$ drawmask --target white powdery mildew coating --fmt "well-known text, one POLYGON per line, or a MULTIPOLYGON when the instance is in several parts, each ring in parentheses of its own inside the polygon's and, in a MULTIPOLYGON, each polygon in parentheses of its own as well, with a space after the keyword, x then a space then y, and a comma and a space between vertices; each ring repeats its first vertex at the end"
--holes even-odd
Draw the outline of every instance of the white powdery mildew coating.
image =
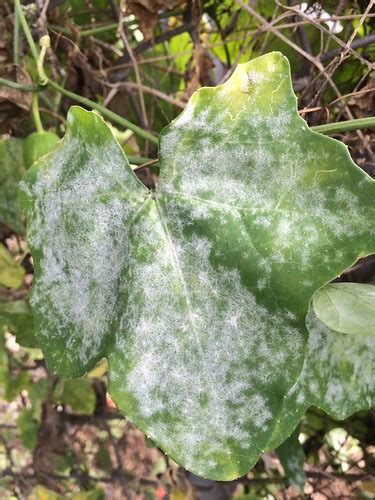
POLYGON ((29 196, 37 198, 35 202, 29 228, 29 239, 34 250, 42 253, 40 264, 41 271, 33 287, 32 304, 43 319, 39 331, 40 338, 45 337, 46 346, 56 339, 65 344, 62 351, 57 349, 51 354, 57 361, 62 357, 76 359, 84 365, 99 351, 104 335, 108 330, 113 316, 119 275, 125 267, 128 251, 127 227, 136 208, 123 193, 129 176, 124 167, 124 159, 116 143, 110 141, 106 147, 98 148, 92 145, 89 155, 81 156, 82 148, 87 147, 74 137, 69 137, 54 154, 53 165, 47 172, 40 170, 36 181, 32 186, 24 185, 23 189, 29 196))
MULTIPOLYGON (((172 203, 165 208, 164 229, 159 222, 152 226, 146 219, 135 227, 137 234, 147 235, 147 243, 153 254, 152 259, 140 265, 139 261, 133 262, 130 281, 132 288, 141 292, 142 300, 136 292, 127 303, 130 323, 125 318, 122 327, 128 334, 119 333, 116 339, 116 348, 123 352, 125 367, 127 358, 132 366, 126 377, 126 387, 138 404, 138 417, 146 423, 146 432, 186 467, 203 474, 213 473, 218 465, 235 463, 249 453, 259 453, 261 443, 256 444, 262 434, 266 433, 277 409, 269 399, 271 387, 279 387, 279 381, 288 371, 288 357, 302 349, 302 338, 286 315, 268 311, 258 303, 249 289, 243 285, 238 270, 211 265, 212 242, 199 235, 183 236, 183 227, 174 222, 184 217, 172 203), (233 448, 237 448, 243 456, 237 456, 233 448)), ((183 226, 190 226, 195 219, 185 218, 183 226)), ((124 383, 112 374, 113 383, 124 383)))
MULTIPOLYGON (((176 123, 164 137, 161 146, 164 163, 171 165, 171 178, 162 181, 159 187, 161 192, 181 192, 184 196, 198 198, 233 207, 241 212, 248 220, 252 220, 253 227, 264 231, 252 231, 253 240, 259 239, 259 247, 268 237, 268 256, 264 260, 264 271, 270 276, 273 265, 294 262, 301 269, 311 269, 314 258, 321 255, 322 244, 338 238, 349 238, 368 231, 366 211, 357 196, 343 186, 336 186, 339 181, 336 177, 330 189, 322 189, 316 181, 304 184, 303 180, 316 165, 322 165, 323 150, 312 151, 306 162, 306 154, 298 142, 299 138, 294 142, 285 124, 290 121, 290 113, 284 113, 284 123, 277 126, 279 138, 275 138, 275 131, 271 128, 272 143, 263 135, 268 126, 268 118, 261 124, 261 117, 256 112, 258 127, 247 127, 249 137, 245 143, 230 137, 238 134, 238 130, 232 131, 224 112, 209 123, 195 115, 190 122, 184 119, 181 127, 178 119, 176 123), (212 140, 219 122, 226 132, 222 140, 217 142, 212 140), (193 129, 192 139, 187 139, 193 129)), ((329 175, 338 177, 326 165, 319 176, 329 175)))
POLYGON ((344 419, 356 412, 373 406, 375 393, 375 338, 370 336, 345 334, 335 332, 323 324, 310 309, 306 319, 306 324, 309 331, 309 339, 307 344, 304 363, 299 378, 289 391, 285 400, 285 405, 274 434, 267 445, 267 449, 272 449, 280 445, 295 428, 306 409, 312 405, 318 406, 338 420, 344 419))
POLYGON ((299 380, 294 389, 298 391, 297 402, 303 404, 315 404, 323 408, 337 418, 345 418, 352 413, 366 406, 371 406, 375 392, 375 338, 370 336, 342 334, 332 331, 316 318, 313 313, 309 313, 307 320, 307 325, 310 332, 307 354, 304 367, 299 380))
MULTIPOLYGON (((279 101, 279 84, 272 93, 269 112, 252 111, 246 106, 269 79, 249 73, 243 81, 242 91, 247 92, 246 79, 259 86, 254 93, 245 96, 244 106, 231 108, 230 97, 219 111, 203 107, 198 111, 192 103, 163 136, 161 150, 164 173, 156 198, 146 203, 140 195, 133 204, 129 196, 133 181, 124 169, 124 159, 112 142, 106 148, 91 146, 92 150, 81 170, 76 153, 80 144, 73 138, 54 157, 56 168, 46 175, 41 173, 29 195, 44 200, 35 204, 33 226, 30 233, 32 246, 42 252, 41 272, 33 299, 48 326, 49 335, 54 325, 56 338, 68 327, 79 340, 79 348, 68 340, 67 348, 75 351, 83 364, 99 348, 104 335, 114 329, 116 333, 113 357, 117 360, 111 368, 111 379, 121 395, 126 392, 137 402, 121 408, 186 467, 204 475, 229 462, 257 457, 280 408, 281 397, 295 374, 303 343, 293 311, 269 311, 258 302, 254 291, 272 294, 270 274, 274 268, 291 262, 307 267, 320 245, 322 232, 351 235, 345 221, 362 216, 355 197, 341 185, 326 193, 318 186, 321 176, 330 175, 329 162, 321 149, 307 154, 299 142, 307 139, 307 132, 288 102, 279 101), (259 265, 266 277, 257 280, 252 293, 237 269, 212 264, 212 255, 219 256, 210 239, 198 234, 199 225, 211 221, 213 206, 222 207, 218 233, 223 234, 228 221, 226 211, 243 222, 242 238, 259 253, 259 265), (144 207, 165 202, 172 191, 185 212, 169 202, 150 218, 144 207), (314 163, 319 164, 323 167, 309 183, 303 183, 314 163), (131 223, 144 202, 139 221, 130 229, 131 223), (125 300, 117 309, 116 295, 125 300), (191 210, 189 217, 184 216, 190 202, 191 210), (260 231, 252 234, 246 224, 260 231), (336 201, 335 212, 330 209, 332 200, 336 201), (298 127, 301 135, 292 139, 298 127), (265 239, 267 248, 260 246, 265 239)), ((327 390, 327 399, 334 396, 327 390)))
MULTIPOLYGON (((198 96, 164 133, 161 143, 161 156, 164 164, 159 192, 178 192, 188 197, 199 198, 231 206, 243 212, 255 225, 272 235, 272 253, 287 255, 287 261, 295 261, 302 268, 310 268, 314 255, 320 254, 322 243, 344 238, 354 238, 369 231, 366 209, 358 196, 361 186, 346 185, 347 179, 340 170, 343 162, 350 163, 342 151, 339 158, 333 158, 326 139, 312 135, 292 107, 287 93, 277 100, 277 105, 273 103, 283 81, 279 74, 280 83, 276 84, 267 109, 259 109, 263 101, 250 94, 240 107, 235 100, 244 99, 241 88, 236 95, 230 85, 217 92, 215 98, 202 94, 201 101, 198 96), (337 160, 337 164, 332 166, 332 160, 337 160)), ((255 88, 260 89, 265 81, 266 85, 270 75, 257 72, 255 88)), ((242 69, 244 83, 249 76, 242 69)), ((269 263, 278 262, 270 257, 269 263)))
MULTIPOLYGON (((258 253, 256 263, 264 275, 255 281, 252 294, 238 276, 230 280, 231 271, 214 269, 210 264, 210 252, 219 257, 217 249, 210 248, 210 242, 201 237, 183 244, 183 236, 175 236, 174 252, 183 276, 190 276, 187 285, 193 329, 187 327, 191 347, 195 338, 199 355, 189 366, 173 344, 172 336, 150 328, 148 339, 160 338, 162 343, 155 355, 169 357, 166 365, 176 367, 157 372, 142 355, 145 345, 137 347, 141 361, 130 374, 133 390, 141 410, 153 423, 149 434, 159 436, 165 433, 164 446, 170 450, 182 449, 183 464, 207 470, 204 463, 211 456, 213 471, 223 453, 231 454, 230 440, 234 439, 241 449, 242 443, 252 443, 241 450, 243 455, 250 456, 250 446, 260 439, 262 427, 256 428, 257 416, 243 413, 258 407, 252 398, 262 397, 278 375, 282 381, 296 366, 300 348, 297 341, 293 360, 293 343, 288 340, 288 327, 296 318, 292 309, 301 297, 302 308, 306 308, 311 294, 329 278, 329 264, 334 270, 346 256, 337 248, 338 240, 361 239, 368 229, 365 204, 360 199, 361 186, 345 151, 328 139, 312 133, 298 116, 291 95, 289 76, 278 74, 274 85, 270 85, 271 75, 248 71, 239 76, 237 90, 231 84, 216 90, 206 89, 197 94, 184 111, 162 135, 160 156, 163 167, 158 191, 163 196, 203 204, 204 210, 192 210, 191 220, 184 222, 187 227, 205 225, 212 207, 229 211, 243 222, 242 245, 247 233, 252 253, 258 253), (287 279, 294 275, 294 281, 300 288, 294 302, 287 298, 291 311, 285 310, 281 319, 262 308, 255 296, 271 296, 282 280, 283 270, 287 279), (182 421, 175 424, 176 432, 171 433, 159 415, 159 406, 150 411, 152 399, 148 394, 159 395, 160 408, 177 408, 182 421), (189 381, 187 385, 198 389, 182 394, 176 382, 182 380, 189 381), (141 391, 135 384, 147 372, 141 391), (278 343, 278 332, 284 332, 287 338, 278 343), (206 407, 198 396, 204 390, 206 407), (352 176, 360 185, 348 181, 352 176), (148 383, 150 367, 152 383, 148 383), (203 417, 195 422, 195 415, 203 417), (278 327, 272 322, 277 317, 278 327), (186 455, 186 447, 192 451, 186 455)), ((183 318, 175 322, 179 308, 176 302, 164 314, 162 306, 172 302, 165 297, 156 316, 176 328, 183 318)), ((174 235, 183 230, 182 219, 168 204, 167 212, 174 235)), ((266 408, 271 414, 263 421, 264 428, 276 418, 269 400, 259 400, 259 409, 266 408)), ((228 237, 225 227, 228 221, 223 212, 222 226, 217 225, 218 234, 228 237)), ((273 297, 281 303, 283 299, 281 286, 273 297)), ((301 393, 298 402, 303 404, 308 395, 301 393)), ((168 282, 167 268, 161 275, 168 282)), ((333 398, 333 393, 327 390, 326 398, 333 398)), ((344 391, 336 390, 337 399, 344 391)))

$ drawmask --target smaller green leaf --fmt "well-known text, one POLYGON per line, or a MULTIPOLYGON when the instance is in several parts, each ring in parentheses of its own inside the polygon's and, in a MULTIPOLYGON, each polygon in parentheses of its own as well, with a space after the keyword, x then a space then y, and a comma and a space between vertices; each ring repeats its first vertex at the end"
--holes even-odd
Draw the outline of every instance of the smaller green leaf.
POLYGON ((95 409, 96 401, 96 395, 94 389, 90 380, 86 378, 82 378, 78 379, 69 379, 61 380, 57 386, 53 395, 55 400, 60 403, 69 405, 72 409, 73 412, 81 414, 92 415, 95 409))
POLYGON ((21 391, 29 389, 30 385, 30 377, 26 371, 22 371, 15 377, 9 377, 6 385, 4 399, 9 402, 13 401, 18 395, 21 391))
POLYGON ((314 312, 318 319, 332 330, 341 333, 370 336, 375 336, 375 286, 366 284, 346 283, 334 283, 325 286, 316 292, 313 297, 313 306, 314 312))
POLYGON ((0 140, 0 221, 5 223, 16 232, 23 233, 24 227, 22 220, 22 215, 18 196, 19 192, 19 187, 18 185, 26 170, 36 160, 53 150, 59 140, 58 136, 52 132, 32 133, 26 140, 15 138, 0 140))
POLYGON ((34 419, 33 415, 33 411, 30 409, 23 409, 20 414, 16 421, 18 429, 19 429, 23 446, 29 449, 34 449, 37 443, 37 436, 39 428, 39 423, 34 419))
POLYGON ((25 172, 23 156, 23 140, 14 138, 0 141, 0 221, 4 222, 11 228, 19 233, 23 232, 24 228, 21 217, 21 210, 18 198, 18 184, 25 172))
MULTIPOLYGON (((366 315, 367 324, 371 326, 371 309, 360 302, 371 301, 373 285, 367 285, 351 283, 338 284, 325 286, 347 291, 346 308, 343 314, 345 319, 337 321, 332 325, 339 329, 345 329, 347 333, 335 330, 319 319, 315 311, 315 296, 306 319, 306 325, 310 333, 303 368, 296 383, 291 387, 284 402, 284 406, 270 440, 266 449, 271 450, 278 446, 295 428, 306 409, 313 405, 323 410, 337 420, 345 419, 357 411, 371 408, 375 402, 375 339, 373 334, 366 335, 361 322, 361 314, 366 315), (347 330, 356 330, 352 334, 347 330), (347 299, 354 296, 354 300, 347 299)), ((325 310, 325 304, 330 311, 331 305, 329 301, 322 300, 317 304, 320 315, 330 322, 331 315, 325 310)), ((375 309, 372 309, 372 316, 375 316, 375 309)))
POLYGON ((95 460, 96 466, 97 466, 103 470, 110 472, 112 468, 112 463, 110 455, 108 451, 105 446, 101 444, 95 456, 95 460))
POLYGON ((298 439, 299 429, 296 429, 291 436, 276 449, 276 452, 284 469, 286 475, 291 485, 295 486, 299 491, 303 492, 306 481, 306 476, 303 469, 305 458, 303 449, 298 439))
POLYGON ((34 324, 33 315, 30 307, 27 302, 23 300, 17 301, 8 301, 10 302, 0 301, 0 326, 6 327, 9 332, 15 335, 18 343, 23 346, 33 348, 38 347, 34 329, 34 324))
POLYGON ((69 475, 74 466, 74 457, 72 453, 73 452, 68 451, 62 455, 59 455, 56 459, 55 463, 54 472, 59 475, 69 475))
POLYGON ((100 378, 104 376, 104 375, 108 373, 108 363, 105 357, 99 361, 95 367, 86 374, 87 377, 92 378, 100 378))
POLYGON ((2 285, 11 288, 18 288, 22 286, 25 271, 20 264, 15 261, 12 256, 4 245, 0 243, 0 285, 2 285))
POLYGON ((0 387, 6 387, 8 381, 9 375, 8 357, 6 352, 5 345, 5 337, 2 332, 0 327, 0 387))
POLYGON ((43 401, 44 402, 48 396, 48 389, 49 381, 46 379, 40 379, 32 384, 28 392, 30 401, 31 401, 33 417, 39 421, 41 417, 43 401))
POLYGON ((28 168, 38 159, 52 151, 55 147, 60 139, 55 133, 51 132, 35 132, 30 135, 26 138, 24 145, 24 158, 25 166, 28 168))

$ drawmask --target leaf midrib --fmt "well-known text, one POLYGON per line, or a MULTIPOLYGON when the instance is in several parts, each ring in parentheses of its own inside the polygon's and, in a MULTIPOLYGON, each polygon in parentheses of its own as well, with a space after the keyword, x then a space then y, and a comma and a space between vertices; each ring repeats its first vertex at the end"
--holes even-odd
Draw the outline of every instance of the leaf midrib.
POLYGON ((189 292, 184 275, 175 248, 173 241, 164 212, 163 208, 159 201, 154 197, 154 201, 167 243, 171 250, 174 267, 183 290, 184 295, 188 311, 189 322, 191 325, 191 329, 197 346, 201 355, 202 367, 202 371, 205 375, 205 379, 209 385, 211 390, 211 394, 217 396, 217 392, 213 379, 212 381, 211 371, 208 369, 204 360, 205 356, 202 346, 199 334, 197 333, 194 317, 194 310, 191 301, 189 292))

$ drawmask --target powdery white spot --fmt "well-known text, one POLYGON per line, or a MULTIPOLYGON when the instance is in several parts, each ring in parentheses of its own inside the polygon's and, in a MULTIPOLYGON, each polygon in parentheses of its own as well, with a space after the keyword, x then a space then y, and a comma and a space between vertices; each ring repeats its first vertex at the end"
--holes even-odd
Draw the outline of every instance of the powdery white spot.
POLYGON ((31 303, 43 321, 38 325, 40 342, 47 347, 56 341, 54 354, 57 365, 63 360, 85 366, 95 353, 99 354, 103 340, 110 327, 117 299, 119 278, 126 267, 129 250, 128 228, 143 199, 145 190, 125 167, 123 153, 115 141, 109 141, 107 147, 98 148, 93 144, 85 146, 77 136, 70 136, 61 143, 53 158, 53 167, 46 170, 41 169, 34 184, 26 187, 29 196, 36 199, 29 227, 28 237, 34 252, 41 253, 38 276, 33 285, 31 303), (129 197, 123 194, 130 188, 129 197))
MULTIPOLYGON (((196 202, 182 201, 165 197, 157 202, 161 222, 153 225, 152 238, 149 238, 149 259, 142 264, 133 265, 130 281, 141 293, 129 298, 128 307, 136 313, 129 321, 124 318, 116 339, 116 347, 121 353, 124 380, 123 384, 137 403, 137 409, 128 417, 152 422, 153 432, 165 449, 178 450, 177 459, 196 471, 207 471, 208 460, 215 467, 228 461, 235 462, 237 458, 231 443, 235 442, 246 453, 253 440, 260 433, 266 432, 275 411, 268 398, 266 385, 279 384, 280 373, 287 373, 288 356, 280 354, 280 345, 294 355, 304 345, 301 336, 284 314, 268 310, 257 301, 253 293, 243 284, 239 271, 212 263, 213 244, 211 240, 199 235, 193 230, 189 237, 186 232, 195 213, 196 202), (147 326, 139 329, 140 317, 147 326), (177 224, 176 220, 184 220, 184 228, 177 224), (165 426, 166 416, 170 416, 169 425, 165 426)), ((151 233, 150 221, 141 219, 135 228, 133 237, 151 233)), ((218 208, 210 209, 203 219, 215 217, 218 208)))
POLYGON ((266 278, 262 278, 257 281, 257 286, 258 290, 264 290, 262 289, 266 288, 267 282, 266 278))
POLYGON ((375 338, 368 336, 343 334, 334 332, 327 327, 310 311, 307 317, 307 325, 310 332, 303 369, 298 381, 290 391, 290 397, 294 396, 298 405, 303 409, 311 405, 316 405, 328 412, 336 418, 342 419, 363 408, 372 404, 372 397, 375 391, 375 338))
POLYGON ((278 233, 280 237, 285 238, 289 235, 292 229, 291 222, 285 219, 283 219, 280 223, 277 228, 278 233))
POLYGON ((184 110, 174 122, 174 126, 176 127, 182 126, 186 124, 189 124, 194 116, 194 107, 191 103, 189 106, 188 104, 184 110))
POLYGON ((265 81, 266 80, 266 76, 263 72, 257 71, 254 69, 253 69, 249 71, 243 76, 243 80, 247 75, 247 83, 253 83, 257 84, 265 81))

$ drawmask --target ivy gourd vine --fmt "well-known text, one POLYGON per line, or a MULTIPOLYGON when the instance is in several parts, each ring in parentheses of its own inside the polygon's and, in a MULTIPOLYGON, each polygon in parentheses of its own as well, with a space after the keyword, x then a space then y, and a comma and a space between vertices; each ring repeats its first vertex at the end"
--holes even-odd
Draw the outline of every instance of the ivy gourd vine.
MULTIPOLYGON (((35 162, 21 184, 28 221, 28 236, 36 267, 32 295, 38 339, 50 370, 66 377, 79 377, 105 356, 109 364, 109 391, 119 408, 177 462, 200 476, 228 481, 246 473, 257 461, 262 451, 278 445, 292 433, 306 407, 313 403, 336 415, 346 393, 354 389, 342 408, 341 417, 371 404, 369 374, 351 368, 356 359, 337 360, 334 351, 347 334, 348 356, 371 356, 365 348, 349 349, 358 337, 330 329, 308 308, 313 294, 361 257, 375 251, 374 182, 353 163, 344 144, 311 131, 298 113, 287 59, 279 53, 271 53, 239 66, 224 86, 200 89, 193 95, 184 111, 160 136, 160 183, 155 191, 148 190, 134 175, 124 154, 105 122, 95 113, 71 107, 66 134, 55 151, 35 162)), ((369 345, 372 338, 360 335, 360 342, 369 345)))

